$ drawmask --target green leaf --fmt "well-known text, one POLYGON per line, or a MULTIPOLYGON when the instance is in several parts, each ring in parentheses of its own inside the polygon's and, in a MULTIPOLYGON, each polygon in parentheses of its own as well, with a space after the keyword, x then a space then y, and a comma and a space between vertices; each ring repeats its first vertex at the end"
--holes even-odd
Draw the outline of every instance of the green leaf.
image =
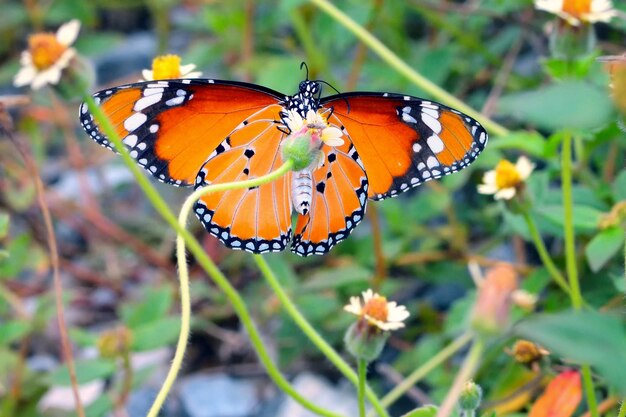
POLYGON ((588 244, 585 249, 585 254, 590 267, 593 272, 599 271, 616 253, 621 252, 622 245, 624 241, 624 230, 619 227, 615 226, 603 230, 594 237, 588 244))
POLYGON ((20 339, 28 333, 31 327, 30 323, 23 321, 9 321, 0 325, 0 344, 8 344, 20 339))
POLYGON ((166 314, 170 308, 172 303, 172 297, 171 290, 166 286, 148 291, 143 302, 125 305, 122 309, 121 314, 124 322, 129 328, 134 329, 145 324, 153 322, 158 320, 166 314))
MULTIPOLYGON (((603 212, 589 206, 577 205, 573 207, 573 225, 576 230, 584 232, 596 231, 603 212)), ((562 206, 553 206, 546 206, 538 209, 537 212, 550 221, 555 224, 562 227, 564 226, 564 210, 562 206)))
POLYGON ((612 186, 614 198, 616 202, 622 201, 626 201, 626 169, 623 169, 618 175, 614 181, 612 186))
POLYGON ((180 319, 176 317, 167 317, 154 322, 143 325, 138 327, 133 330, 133 338, 131 350, 135 351, 144 351, 154 349, 171 344, 177 340, 180 330, 180 319))
POLYGON ((317 291, 318 290, 331 289, 357 283, 367 283, 373 274, 371 270, 356 265, 352 265, 341 268, 327 269, 321 270, 313 275, 314 276, 300 287, 302 292, 308 292, 313 290, 317 291))
POLYGON ((405 414, 401 417, 436 417, 439 408, 433 405, 427 405, 416 409, 415 409, 406 414, 405 414))
POLYGON ((7 236, 9 228, 9 222, 10 218, 8 213, 6 213, 2 212, 1 214, 0 212, 0 239, 1 239, 7 236))
POLYGON ((582 81, 569 80, 560 83, 547 86, 534 90, 504 96, 499 102, 498 113, 504 116, 509 116, 529 123, 537 127, 552 130, 559 130, 564 128, 575 129, 590 129, 599 127, 609 122, 613 112, 612 107, 606 92, 582 81))
MULTIPOLYGON (((76 374, 79 386, 91 381, 108 377, 117 371, 117 366, 114 360, 110 360, 99 358, 95 359, 81 360, 75 361, 76 374)), ((63 365, 51 373, 49 377, 51 385, 58 385, 69 386, 71 383, 67 366, 63 365)))
POLYGON ((623 374, 626 364, 626 334, 622 321, 615 317, 590 311, 580 312, 567 311, 554 314, 538 314, 515 325, 514 331, 518 336, 529 339, 542 345, 554 353, 568 360, 588 364, 610 384, 622 394, 626 394, 626 380, 623 374))
POLYGON ((518 150, 533 156, 541 158, 545 156, 546 150, 546 139, 538 133, 534 132, 520 131, 522 132, 514 132, 504 137, 497 141, 493 141, 493 144, 490 144, 491 150, 518 150))
POLYGON ((90 346, 96 346, 98 338, 97 335, 84 330, 79 328, 70 328, 69 332, 71 340, 75 342, 78 345, 83 347, 90 346))
MULTIPOLYGON (((111 396, 107 395, 102 395, 86 407, 85 410, 86 415, 90 417, 103 417, 110 413, 114 405, 111 396)), ((73 417, 79 415, 75 412, 69 415, 73 417)))

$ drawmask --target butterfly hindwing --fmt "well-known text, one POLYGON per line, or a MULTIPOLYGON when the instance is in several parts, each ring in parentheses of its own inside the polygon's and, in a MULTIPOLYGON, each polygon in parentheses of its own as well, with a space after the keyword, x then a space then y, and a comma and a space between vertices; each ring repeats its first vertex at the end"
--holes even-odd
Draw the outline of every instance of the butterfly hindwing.
POLYGON ((346 238, 362 220, 365 214, 367 199, 368 180, 362 164, 354 146, 347 139, 342 146, 334 147, 323 146, 323 165, 313 171, 313 183, 311 201, 311 208, 307 214, 298 216, 292 250, 296 254, 303 256, 314 254, 320 255, 328 252, 333 246, 346 238))
MULTIPOLYGON (((279 93, 250 84, 216 80, 162 80, 132 84, 101 91, 93 97, 111 121, 133 158, 145 169, 161 181, 175 185, 192 186, 200 168, 212 152, 216 150, 227 135, 245 122, 247 118, 280 100, 279 93)), ((82 104, 80 112, 81 123, 89 135, 99 144, 112 149, 112 143, 103 133, 88 110, 86 104, 82 104)))
POLYGON ((474 119, 444 105, 408 96, 383 93, 358 93, 354 92, 329 97, 322 100, 323 106, 334 109, 330 122, 343 130, 344 134, 350 138, 360 156, 366 171, 369 183, 368 197, 377 200, 395 196, 426 181, 444 176, 462 169, 472 162, 485 146, 487 141, 487 134, 483 127, 474 119))
MULTIPOLYGON (((217 238, 230 248, 255 253, 276 252, 284 249, 291 237, 291 172, 269 183, 248 189, 236 189, 204 195, 195 205, 194 211, 208 232, 217 238)), ((283 163, 279 146, 285 134, 277 129, 275 121, 281 107, 275 104, 246 119, 247 123, 229 134, 203 165, 196 180, 196 188, 222 183, 252 179, 269 173, 279 168, 283 163)))

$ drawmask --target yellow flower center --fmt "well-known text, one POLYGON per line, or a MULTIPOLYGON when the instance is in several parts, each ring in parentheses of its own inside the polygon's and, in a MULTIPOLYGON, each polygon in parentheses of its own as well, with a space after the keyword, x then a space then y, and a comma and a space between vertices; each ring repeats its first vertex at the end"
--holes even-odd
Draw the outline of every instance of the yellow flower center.
POLYGON ((387 321, 388 313, 387 301, 385 297, 375 296, 366 303, 362 309, 362 313, 374 319, 383 322, 387 321))
POLYGON ((522 179, 514 164, 507 160, 501 160, 496 167, 496 185, 498 189, 502 189, 514 187, 521 183, 522 179))
POLYGON ((562 11, 568 14, 573 17, 580 19, 583 15, 591 13, 591 0, 563 0, 562 11))
POLYGON ((178 55, 164 55, 154 58, 152 63, 153 77, 154 80, 171 79, 181 78, 181 73, 180 69, 181 59, 178 55))
POLYGON ((55 35, 51 33, 40 33, 29 36, 29 51, 31 55, 33 64, 38 70, 44 70, 55 64, 67 49, 67 46, 59 43, 55 35))

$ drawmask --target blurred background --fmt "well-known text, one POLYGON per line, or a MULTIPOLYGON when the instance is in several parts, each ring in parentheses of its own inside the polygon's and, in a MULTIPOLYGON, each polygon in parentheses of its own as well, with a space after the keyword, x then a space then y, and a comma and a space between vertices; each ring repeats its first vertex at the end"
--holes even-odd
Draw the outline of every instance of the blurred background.
MULTIPOLYGON (((492 136, 489 147, 470 168, 392 199, 368 205, 368 219, 327 256, 302 258, 286 252, 265 257, 304 315, 341 352, 343 334, 353 319, 340 311, 350 297, 371 286, 407 307, 411 313, 406 329, 393 335, 379 360, 370 367, 370 384, 383 394, 466 329, 477 292, 467 263, 488 269, 500 260, 511 264, 520 278, 520 287, 539 298, 532 308, 513 307, 512 322, 540 311, 559 311, 569 306, 568 296, 554 284, 540 260, 524 217, 502 201, 476 193, 483 174, 503 159, 529 156, 537 168, 526 184, 533 216, 555 263, 564 270, 563 231, 559 144, 565 129, 575 132, 574 207, 581 285, 586 302, 595 309, 623 311, 623 214, 617 203, 626 201, 626 139, 617 122, 620 117, 611 102, 608 71, 595 59, 601 55, 621 55, 626 49, 626 4, 616 1, 618 16, 609 23, 597 23, 565 57, 554 33, 563 22, 526 0, 438 1, 339 0, 336 6, 372 33, 416 71, 487 116, 506 126, 512 133, 492 136)), ((40 171, 57 238, 67 324, 79 370, 81 394, 90 416, 144 416, 167 370, 179 328, 174 231, 156 214, 120 158, 89 140, 78 124, 78 102, 67 101, 48 88, 32 92, 11 85, 30 33, 55 30, 70 19, 79 19, 82 25, 75 47, 91 64, 97 76, 93 91, 138 80, 157 54, 180 54, 183 64, 193 63, 208 78, 254 82, 291 95, 306 75, 299 63, 307 62, 311 79, 324 79, 342 92, 361 90, 403 93, 432 99, 372 52, 329 15, 307 1, 81 0, 2 0, 0 16, 0 94, 23 103, 10 108, 15 135, 26 143, 40 171), (116 354, 118 343, 127 344, 128 356, 116 354)), ((11 141, 0 139, 0 416, 65 416, 74 413, 55 316, 50 259, 33 177, 11 141)), ((193 330, 182 374, 161 415, 190 417, 309 416, 269 382, 226 298, 191 259, 193 330)), ((346 415, 356 415, 356 396, 353 389, 282 312, 278 300, 260 276, 249 254, 227 250, 192 218, 190 228, 235 287, 241 291, 276 361, 301 393, 323 404, 338 404, 346 415)), ((488 403, 503 406, 497 414, 525 413, 540 384, 529 385, 536 374, 504 352, 516 339, 505 332, 490 347, 477 378, 484 386, 488 403)), ((442 401, 462 357, 457 355, 431 373, 392 406, 391 415, 400 415, 419 404, 442 401)), ((175 212, 191 191, 153 182, 175 212)))

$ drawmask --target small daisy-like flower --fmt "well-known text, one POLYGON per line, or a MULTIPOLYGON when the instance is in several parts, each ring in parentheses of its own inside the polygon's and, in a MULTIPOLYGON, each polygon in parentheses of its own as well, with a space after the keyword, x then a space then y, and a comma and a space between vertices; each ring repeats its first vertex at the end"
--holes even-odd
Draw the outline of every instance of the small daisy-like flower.
POLYGON ((483 184, 478 186, 478 192, 482 194, 493 194, 496 200, 502 199, 507 200, 512 199, 521 188, 534 169, 534 164, 532 164, 528 158, 522 156, 518 160, 515 165, 507 160, 501 160, 494 170, 486 172, 483 177, 483 184))
POLYGON ((292 110, 288 110, 286 120, 287 126, 292 133, 302 133, 306 130, 311 133, 314 140, 318 139, 328 146, 340 146, 344 144, 344 140, 341 138, 343 134, 341 130, 333 126, 330 126, 327 121, 321 114, 313 110, 309 110, 306 115, 306 119, 303 119, 297 111, 292 110))
POLYGON ((617 14, 614 8, 611 0, 535 0, 535 8, 555 14, 564 19, 570 24, 577 27, 582 22, 592 23, 599 22, 608 22, 617 14))
POLYGON ((14 78, 14 85, 17 87, 29 85, 36 90, 48 84, 54 85, 59 83, 62 73, 68 66, 70 62, 76 55, 76 50, 70 46, 74 43, 78 35, 80 28, 80 22, 77 20, 73 20, 62 25, 58 30, 56 34, 50 33, 37 33, 30 36, 28 42, 29 47, 27 51, 22 52, 21 59, 21 68, 14 78))
POLYGON ((351 297, 349 304, 344 307, 344 310, 366 320, 369 325, 376 327, 384 331, 396 330, 404 327, 403 321, 409 317, 409 313, 405 306, 399 305, 395 302, 388 302, 386 298, 368 289, 362 293, 363 304, 359 297, 351 297))
POLYGON ((166 55, 158 56, 153 59, 151 70, 145 69, 141 72, 145 81, 185 78, 199 78, 202 74, 200 71, 194 71, 197 65, 193 64, 181 65, 181 58, 177 55, 169 54, 171 55, 166 55))

